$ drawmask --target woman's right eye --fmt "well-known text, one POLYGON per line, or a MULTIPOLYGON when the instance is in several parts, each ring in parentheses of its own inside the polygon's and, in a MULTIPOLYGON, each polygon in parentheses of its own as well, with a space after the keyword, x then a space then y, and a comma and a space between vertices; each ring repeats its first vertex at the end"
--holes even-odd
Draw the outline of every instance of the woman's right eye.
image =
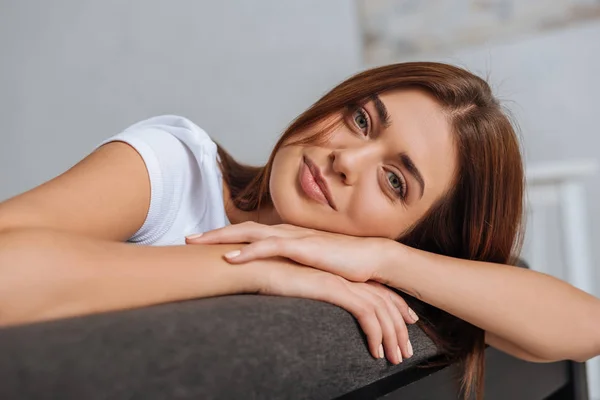
POLYGON ((352 119, 355 125, 363 134, 368 135, 369 131, 370 124, 369 117, 365 110, 363 108, 359 108, 352 114, 352 119))

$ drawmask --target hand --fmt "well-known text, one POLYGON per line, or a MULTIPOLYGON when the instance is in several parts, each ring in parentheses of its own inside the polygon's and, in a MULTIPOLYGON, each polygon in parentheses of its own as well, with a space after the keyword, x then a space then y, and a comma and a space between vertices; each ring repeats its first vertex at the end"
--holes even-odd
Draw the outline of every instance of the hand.
POLYGON ((185 239, 188 244, 212 244, 251 243, 238 251, 232 252, 224 255, 228 262, 238 264, 258 259, 262 259, 279 256, 293 260, 301 264, 326 271, 356 282, 365 282, 374 278, 384 265, 389 252, 401 245, 391 240, 382 238, 371 238, 357 237, 320 231, 289 225, 278 225, 272 226, 249 222, 232 225, 205 233, 200 236, 194 235, 185 239))
POLYGON ((261 276, 258 293, 268 295, 274 295, 305 298, 327 302, 338 306, 350 312, 357 320, 366 336, 370 353, 376 358, 386 357, 389 361, 395 364, 401 363, 403 358, 412 357, 412 347, 409 341, 408 332, 405 321, 412 323, 416 322, 411 315, 407 305, 400 295, 377 282, 358 283, 349 281, 341 277, 315 269, 299 265, 288 261, 278 262, 273 258, 265 263, 250 263, 247 268, 258 268, 257 273, 261 276))
POLYGON ((405 358, 412 355, 405 323, 414 323, 418 321, 418 317, 398 294, 382 285, 372 282, 367 282, 375 273, 379 267, 378 257, 383 260, 382 254, 393 241, 385 239, 361 238, 324 232, 288 225, 267 226, 251 222, 246 222, 211 231, 199 236, 191 236, 185 239, 188 244, 251 243, 243 248, 236 257, 225 257, 230 263, 244 263, 252 260, 267 259, 280 256, 314 268, 303 268, 304 274, 311 274, 309 281, 296 280, 274 274, 277 278, 271 280, 262 293, 310 298, 328 302, 344 308, 356 317, 367 337, 371 353, 377 358, 382 340, 388 359, 394 355, 394 346, 398 344, 405 358), (392 318, 387 312, 398 317, 397 311, 403 317, 392 324, 397 332, 395 344, 385 339, 384 332, 390 332, 389 323, 381 323, 392 318), (397 312, 389 311, 389 298, 396 306, 397 312))

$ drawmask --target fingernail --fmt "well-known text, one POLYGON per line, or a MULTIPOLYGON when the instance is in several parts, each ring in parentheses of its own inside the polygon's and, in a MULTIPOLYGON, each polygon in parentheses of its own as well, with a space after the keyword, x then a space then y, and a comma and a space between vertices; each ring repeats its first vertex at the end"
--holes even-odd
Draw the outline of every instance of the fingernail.
POLYGON ((409 307, 408 312, 409 314, 414 321, 415 322, 416 322, 420 319, 419 318, 415 312, 410 308, 409 307))
POLYGON ((202 233, 196 233, 198 234, 193 234, 185 237, 188 239, 195 239, 200 237, 204 234, 202 233))
POLYGON ((397 352, 399 360, 399 363, 402 363, 403 361, 403 360, 400 348, 398 346, 397 348, 397 352))
POLYGON ((410 340, 407 343, 408 353, 409 357, 412 357, 413 353, 413 348, 411 343, 410 340))
POLYGON ((384 358, 384 351, 382 343, 379 348, 379 354, 380 358, 384 358))
POLYGON ((242 252, 239 250, 236 250, 229 252, 225 254, 224 255, 225 258, 229 258, 228 259, 237 257, 242 252))

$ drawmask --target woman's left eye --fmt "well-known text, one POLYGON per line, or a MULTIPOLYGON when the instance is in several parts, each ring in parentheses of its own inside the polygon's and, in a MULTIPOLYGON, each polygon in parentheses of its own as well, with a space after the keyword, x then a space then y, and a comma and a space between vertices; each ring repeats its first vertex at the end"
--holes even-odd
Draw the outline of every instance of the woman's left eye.
POLYGON ((389 183, 393 190, 397 192, 402 199, 406 196, 406 189, 404 181, 397 175, 393 172, 389 171, 387 173, 387 178, 389 183))
POLYGON ((359 108, 354 112, 353 117, 353 121, 357 128, 361 130, 362 132, 366 134, 368 133, 369 125, 369 120, 368 116, 364 110, 365 109, 359 108))

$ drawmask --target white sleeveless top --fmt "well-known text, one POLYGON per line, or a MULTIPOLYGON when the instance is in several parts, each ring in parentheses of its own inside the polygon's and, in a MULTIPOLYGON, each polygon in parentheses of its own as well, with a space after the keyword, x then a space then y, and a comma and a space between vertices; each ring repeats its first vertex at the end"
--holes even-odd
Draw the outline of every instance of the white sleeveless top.
POLYGON ((229 224, 224 207, 222 195, 222 179, 216 145, 204 131, 188 119, 182 117, 166 115, 155 117, 136 123, 118 134, 104 141, 100 145, 115 141, 122 141, 132 146, 142 157, 148 172, 151 188, 151 196, 149 210, 142 227, 127 241, 143 245, 178 245, 185 244, 185 236, 222 227, 229 224))

